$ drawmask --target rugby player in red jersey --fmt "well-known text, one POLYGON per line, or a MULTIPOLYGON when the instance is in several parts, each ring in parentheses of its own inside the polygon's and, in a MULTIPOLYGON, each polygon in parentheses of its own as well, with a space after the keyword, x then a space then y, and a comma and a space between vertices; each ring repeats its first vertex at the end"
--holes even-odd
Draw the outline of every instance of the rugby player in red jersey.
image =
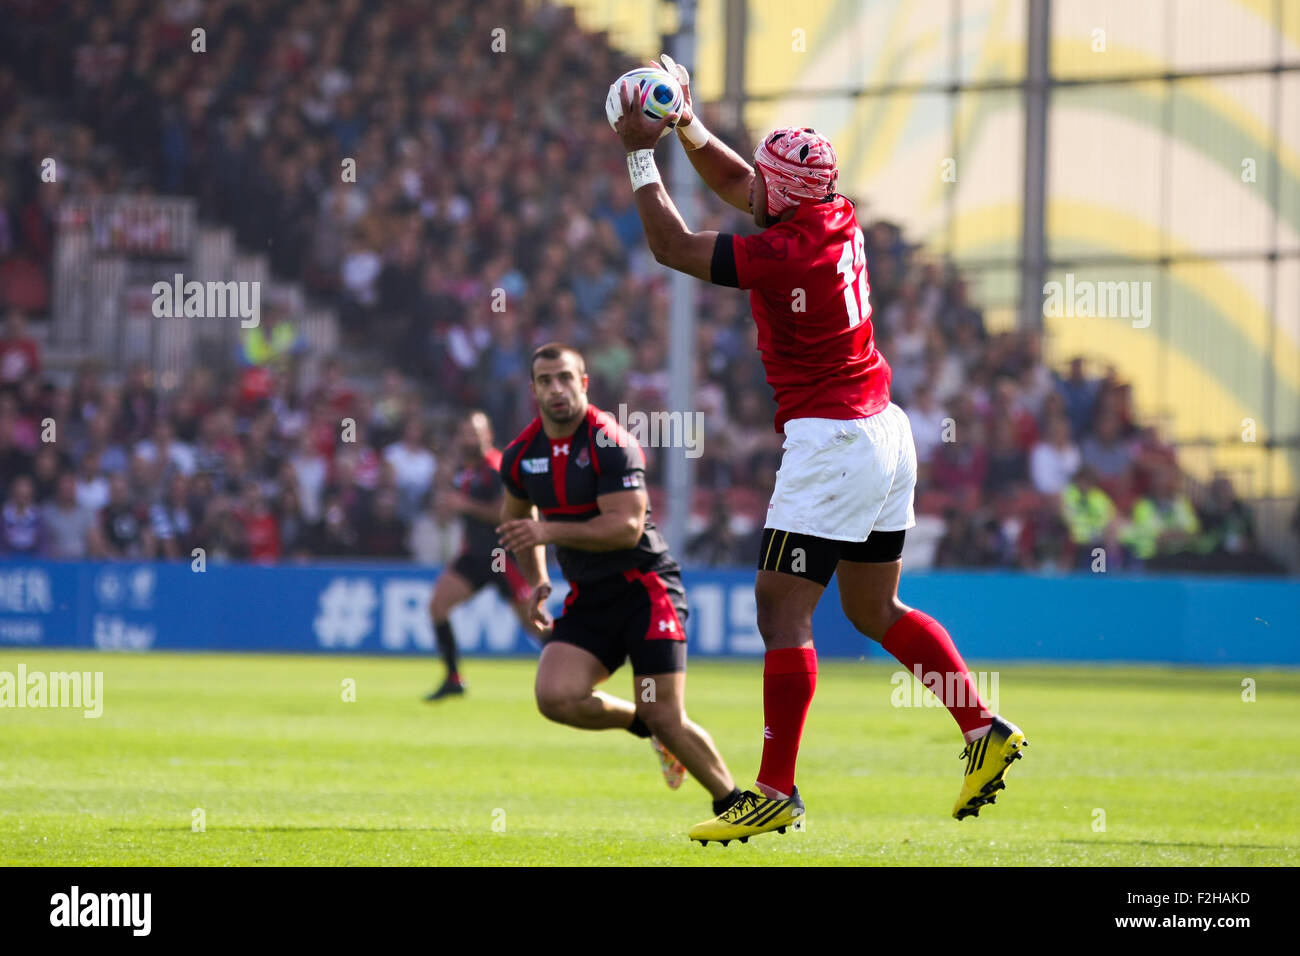
POLYGON ((524 627, 530 631, 529 604, 531 593, 513 557, 499 554, 496 532, 503 495, 499 472, 501 452, 494 447, 491 423, 483 410, 473 410, 460 425, 456 438, 461 461, 452 479, 447 503, 464 518, 463 551, 437 579, 429 607, 438 647, 446 668, 446 676, 442 684, 424 699, 431 702, 464 695, 467 687, 460 673, 458 647, 450 619, 451 611, 486 587, 491 585, 511 604, 524 627))
POLYGON ((588 380, 582 355, 572 348, 553 343, 536 349, 529 364, 539 416, 503 451, 500 470, 506 494, 499 540, 514 552, 531 590, 531 621, 547 636, 539 661, 534 692, 540 713, 553 721, 584 729, 622 729, 651 741, 670 787, 676 788, 688 770, 711 794, 715 813, 725 812, 741 795, 708 733, 688 719, 684 710, 687 606, 678 566, 650 517, 642 449, 613 417, 588 404, 588 380), (554 543, 558 561, 570 588, 561 617, 552 622, 543 605, 551 592, 545 560, 545 545, 554 543), (595 689, 629 658, 632 666, 634 703, 595 689))
POLYGON ((839 170, 831 143, 812 129, 782 128, 770 132, 756 149, 753 168, 706 130, 691 108, 687 72, 665 56, 663 66, 680 80, 688 97, 680 115, 655 122, 634 108, 625 83, 617 132, 625 148, 635 199, 650 249, 659 263, 714 284, 748 289, 762 360, 778 406, 775 428, 786 436, 783 455, 760 546, 756 584, 757 623, 766 647, 764 679, 764 749, 756 786, 723 813, 690 829, 692 840, 725 842, 787 827, 805 813, 794 781, 796 759, 818 672, 811 623, 814 610, 832 575, 837 577, 843 613, 862 634, 879 642, 908 669, 945 674, 944 701, 965 738, 966 775, 953 814, 959 820, 994 802, 1005 772, 1027 743, 1021 730, 988 710, 947 631, 931 617, 898 601, 904 531, 914 525, 915 446, 906 414, 889 399, 890 368, 874 343, 863 237, 852 202, 835 192, 839 170), (720 199, 751 214, 761 233, 748 237, 688 230, 659 178, 652 152, 664 128, 672 122, 695 170, 720 199))

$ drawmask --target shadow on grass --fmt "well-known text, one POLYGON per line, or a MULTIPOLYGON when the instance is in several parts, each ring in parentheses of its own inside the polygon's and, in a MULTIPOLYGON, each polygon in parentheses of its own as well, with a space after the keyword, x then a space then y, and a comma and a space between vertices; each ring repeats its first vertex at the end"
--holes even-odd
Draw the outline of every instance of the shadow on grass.
MULTIPOLYGON (((317 831, 393 833, 416 832, 457 832, 451 827, 352 827, 333 825, 304 825, 306 826, 230 827, 209 827, 203 832, 245 833, 302 832, 317 831)), ((107 828, 105 832, 134 833, 143 833, 194 832, 191 827, 123 827, 121 828, 107 828)))
POLYGON ((1058 840, 1054 842, 1063 844, 1129 846, 1180 848, 1197 848, 1217 850, 1289 850, 1294 851, 1300 848, 1294 845, 1217 844, 1184 842, 1167 842, 1140 840, 1102 840, 1058 840))

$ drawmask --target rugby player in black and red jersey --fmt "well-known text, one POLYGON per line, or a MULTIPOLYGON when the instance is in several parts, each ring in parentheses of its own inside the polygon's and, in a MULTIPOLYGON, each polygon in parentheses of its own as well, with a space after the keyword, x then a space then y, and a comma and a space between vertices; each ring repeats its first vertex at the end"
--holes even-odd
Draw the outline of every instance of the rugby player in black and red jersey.
POLYGON ((784 451, 760 546, 756 584, 757 623, 766 647, 764 682, 764 749, 755 787, 719 816, 690 828, 691 839, 723 842, 785 827, 801 818, 805 808, 794 784, 796 759, 817 676, 811 616, 832 575, 837 577, 843 612, 858 630, 893 654, 909 671, 938 672, 953 691, 942 698, 964 736, 966 771, 953 816, 960 820, 993 803, 1010 763, 1021 756, 1026 737, 1017 727, 989 711, 947 631, 933 618, 898 601, 904 531, 914 525, 915 448, 907 416, 890 399, 891 370, 874 341, 863 235, 851 201, 837 193, 838 163, 830 142, 811 128, 780 128, 769 133, 756 148, 753 167, 706 130, 691 109, 687 71, 664 56, 663 67, 677 76, 688 96, 681 113, 656 122, 634 108, 625 82, 617 128, 626 154, 636 203, 650 249, 659 263, 714 284, 748 289, 762 360, 778 406, 775 428, 785 435, 784 451), (697 173, 722 200, 751 214, 761 233, 751 236, 689 231, 659 179, 652 148, 671 122, 697 173))
POLYGON ((485 412, 474 410, 462 423, 455 438, 461 461, 452 479, 447 504, 463 516, 464 531, 462 552, 437 580, 429 605, 438 647, 447 670, 444 682, 424 699, 431 702, 465 694, 466 686, 459 671, 458 648, 450 618, 451 611, 486 586, 494 586, 505 600, 510 601, 524 627, 535 632, 529 620, 529 600, 531 593, 513 556, 499 548, 495 528, 499 521, 503 495, 499 472, 501 452, 494 447, 491 424, 485 412))
POLYGON ((500 469, 506 495, 499 532, 501 543, 514 552, 531 589, 531 618, 547 634, 536 674, 535 695, 540 713, 554 721, 582 729, 620 729, 652 741, 670 787, 678 787, 687 770, 712 796, 715 814, 724 812, 741 795, 708 733, 688 719, 684 709, 687 605, 678 566, 652 520, 644 480, 645 461, 638 443, 610 416, 587 401, 588 378, 582 356, 573 348, 551 343, 534 351, 530 366, 539 415, 503 452, 500 469), (569 588, 560 617, 553 622, 543 605, 551 591, 544 554, 551 543, 569 588), (631 662, 634 703, 596 689, 627 660, 631 662))

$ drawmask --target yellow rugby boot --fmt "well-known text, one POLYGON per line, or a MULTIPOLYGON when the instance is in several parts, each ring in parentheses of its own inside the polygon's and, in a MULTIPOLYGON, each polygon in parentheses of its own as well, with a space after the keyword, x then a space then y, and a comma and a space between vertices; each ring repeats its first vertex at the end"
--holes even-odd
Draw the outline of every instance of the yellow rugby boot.
POLYGON ((980 808, 995 802, 997 792, 1005 788, 1003 777, 1013 762, 1023 756, 1023 750, 1028 744, 1024 734, 1019 728, 1000 717, 994 717, 988 732, 966 746, 960 757, 966 760, 966 769, 962 788, 953 812, 954 819, 961 820, 969 816, 978 816, 980 808))
POLYGON ((772 799, 757 791, 745 791, 730 808, 714 818, 691 827, 688 835, 691 840, 699 840, 702 846, 711 841, 718 841, 725 847, 732 839, 738 839, 743 843, 748 841, 749 837, 774 830, 784 833, 787 827, 796 824, 804 816, 805 807, 795 786, 791 797, 782 800, 772 799))

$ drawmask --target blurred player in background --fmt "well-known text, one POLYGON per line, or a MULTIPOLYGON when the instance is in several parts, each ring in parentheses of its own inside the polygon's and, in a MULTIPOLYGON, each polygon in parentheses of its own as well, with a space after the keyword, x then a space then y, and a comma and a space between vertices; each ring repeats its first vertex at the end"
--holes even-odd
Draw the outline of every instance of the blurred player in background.
POLYGON ((549 634, 539 660, 534 692, 540 712, 551 720, 582 729, 623 729, 652 742, 669 786, 676 789, 687 769, 711 794, 715 813, 725 812, 741 795, 708 733, 688 719, 684 710, 687 607, 678 565, 651 519, 644 479, 645 461, 640 447, 612 417, 587 403, 588 378, 582 356, 572 348, 552 343, 539 348, 531 359, 532 389, 540 414, 503 453, 500 472, 506 489, 500 542, 515 552, 532 592, 530 613, 534 623, 549 634), (561 617, 552 622, 543 605, 551 591, 545 560, 547 544, 554 544, 559 565, 570 586, 561 617), (630 658, 635 704, 594 689, 630 658))
POLYGON ((460 461, 452 481, 448 505, 464 517, 464 543, 462 554, 438 578, 429 604, 437 643, 447 671, 443 684, 424 699, 434 701, 465 694, 466 686, 459 672, 457 645, 450 619, 451 611, 486 586, 494 586, 504 599, 510 602, 526 631, 536 633, 529 619, 529 589, 513 556, 499 548, 495 529, 500 516, 503 494, 499 472, 501 452, 494 447, 490 421, 484 412, 476 410, 470 413, 458 430, 456 440, 460 461))
POLYGON ((907 417, 889 398, 890 369, 874 342, 864 244, 852 201, 836 193, 838 162, 829 140, 810 129, 778 128, 762 140, 752 167, 706 130, 692 111, 687 71, 664 56, 663 67, 677 77, 687 95, 682 113, 656 122, 633 108, 625 87, 617 131, 627 152, 635 199, 650 249, 659 263, 715 284, 748 289, 763 363, 778 406, 775 428, 787 436, 758 558, 756 593, 758 627, 765 643, 763 758, 755 787, 723 813, 690 829, 691 839, 727 841, 785 827, 802 817, 805 808, 794 784, 796 758, 818 674, 811 624, 813 611, 832 575, 837 575, 842 608, 855 627, 894 655, 908 670, 954 676, 944 682, 956 692, 942 695, 965 738, 966 773, 953 815, 960 820, 993 802, 1011 762, 1021 756, 1026 737, 1017 727, 989 712, 947 631, 934 618, 900 603, 897 591, 905 529, 912 527, 917 455, 907 417), (725 202, 751 213, 761 233, 749 237, 689 231, 660 181, 652 150, 666 126, 675 122, 678 136, 700 178, 725 202))

